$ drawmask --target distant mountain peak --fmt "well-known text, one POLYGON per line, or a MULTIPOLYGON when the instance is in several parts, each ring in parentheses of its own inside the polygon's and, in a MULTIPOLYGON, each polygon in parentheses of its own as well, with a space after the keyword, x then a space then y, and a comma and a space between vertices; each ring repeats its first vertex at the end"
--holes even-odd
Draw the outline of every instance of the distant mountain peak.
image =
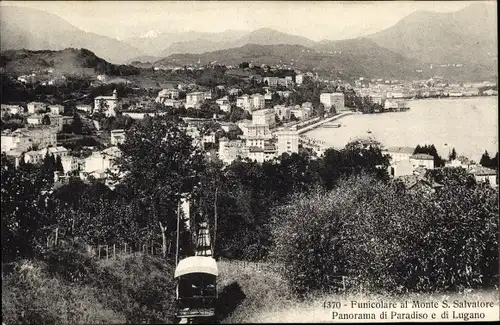
POLYGON ((149 30, 149 31, 139 36, 139 38, 155 38, 162 34, 160 31, 156 30, 149 30))

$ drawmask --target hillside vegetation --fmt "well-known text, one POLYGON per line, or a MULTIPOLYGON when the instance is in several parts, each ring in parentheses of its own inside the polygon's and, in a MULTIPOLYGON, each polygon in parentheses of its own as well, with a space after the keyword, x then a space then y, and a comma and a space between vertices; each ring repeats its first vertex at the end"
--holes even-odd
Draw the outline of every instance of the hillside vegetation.
POLYGON ((120 76, 135 75, 139 74, 139 69, 131 66, 121 65, 114 65, 97 56, 92 52, 86 49, 68 48, 60 51, 42 50, 37 51, 25 50, 9 50, 1 52, 0 59, 0 65, 6 73, 23 74, 28 74, 34 71, 38 71, 50 68, 53 68, 55 74, 84 75, 91 75, 104 74, 116 76, 120 76))
POLYGON ((88 256, 79 248, 66 246, 43 254, 40 259, 19 261, 13 264, 13 270, 2 279, 2 321, 6 324, 63 324, 102 323, 107 324, 172 322, 174 310, 174 297, 173 270, 172 266, 160 258, 141 255, 120 256, 115 260, 97 260, 88 256))

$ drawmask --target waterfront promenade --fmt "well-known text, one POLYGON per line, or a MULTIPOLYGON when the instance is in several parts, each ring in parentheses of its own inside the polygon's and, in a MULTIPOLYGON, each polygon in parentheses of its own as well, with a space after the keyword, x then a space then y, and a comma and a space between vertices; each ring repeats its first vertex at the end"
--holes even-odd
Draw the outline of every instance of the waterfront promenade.
POLYGON ((297 130, 299 134, 302 134, 306 132, 316 128, 319 127, 325 123, 333 121, 345 116, 355 114, 361 114, 359 113, 353 112, 351 111, 347 111, 349 112, 344 112, 337 115, 326 118, 321 120, 316 123, 307 126, 303 128, 297 130))

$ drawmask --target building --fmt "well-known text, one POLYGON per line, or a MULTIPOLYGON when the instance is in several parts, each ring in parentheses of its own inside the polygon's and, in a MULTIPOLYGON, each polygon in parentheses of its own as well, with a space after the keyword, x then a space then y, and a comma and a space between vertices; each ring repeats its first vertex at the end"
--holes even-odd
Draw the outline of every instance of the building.
POLYGON ((205 93, 203 92, 191 92, 186 95, 186 108, 199 108, 204 101, 205 99, 205 93))
POLYGON ((264 95, 260 94, 256 93, 258 94, 254 94, 251 96, 252 106, 252 110, 259 110, 264 109, 265 105, 265 99, 264 95))
POLYGON ((81 105, 76 105, 76 110, 79 111, 85 112, 91 114, 93 112, 93 108, 92 105, 91 105, 79 104, 81 105))
POLYGON ((97 178, 103 178, 103 174, 108 170, 113 170, 116 168, 115 161, 117 158, 121 156, 121 151, 116 147, 111 147, 104 150, 92 153, 92 155, 86 158, 84 164, 84 172, 88 175, 92 175, 97 178))
POLYGON ((1 137, 1 151, 4 152, 15 150, 22 152, 30 150, 33 148, 40 149, 52 146, 56 146, 57 142, 57 134, 58 130, 57 127, 49 126, 38 126, 36 127, 28 127, 8 132, 2 132, 1 137))
POLYGON ((349 110, 345 108, 345 103, 344 94, 342 93, 322 93, 320 96, 320 102, 324 105, 326 112, 330 112, 332 108, 335 108, 336 112, 339 112, 347 110, 349 110))
POLYGON ((277 155, 279 156, 284 153, 292 154, 293 153, 298 153, 299 138, 299 134, 297 131, 286 129, 287 130, 277 131, 277 155))
POLYGON ((475 166, 470 168, 469 173, 471 173, 475 178, 478 183, 482 183, 485 182, 490 184, 490 186, 494 188, 498 186, 498 179, 497 172, 493 169, 488 168, 478 165, 475 166))
POLYGON ((78 158, 71 156, 67 155, 61 157, 61 161, 63 168, 64 173, 67 174, 73 172, 78 171, 80 166, 78 158))
POLYGON ((20 114, 24 112, 24 110, 21 106, 17 105, 11 105, 1 104, 1 115, 2 119, 5 115, 15 115, 20 114))
POLYGON ((302 85, 304 81, 304 75, 301 74, 297 74, 295 77, 295 81, 297 85, 302 85))
POLYGON ((226 164, 229 164, 233 161, 239 157, 242 158, 247 158, 247 150, 245 146, 245 142, 242 140, 229 140, 225 138, 224 139, 220 139, 219 144, 219 149, 218 154, 221 161, 226 164))
POLYGON ((279 78, 277 77, 264 77, 263 80, 264 83, 266 84, 270 87, 277 87, 279 78))
POLYGON ((219 109, 225 112, 231 112, 231 106, 229 100, 227 96, 225 96, 221 98, 216 100, 216 104, 219 105, 219 109))
POLYGON ((110 131, 111 145, 115 146, 118 144, 123 144, 125 141, 125 130, 121 129, 115 129, 110 131))
POLYGON ((231 88, 230 90, 229 88, 228 94, 231 96, 237 96, 242 92, 241 89, 237 88, 231 88))
POLYGON ((61 146, 57 147, 49 147, 42 149, 38 150, 34 150, 26 152, 24 158, 26 163, 37 164, 39 164, 43 162, 43 160, 47 154, 51 155, 55 157, 60 157, 61 159, 64 157, 68 156, 68 150, 65 148, 61 146))
POLYGON ((396 178, 407 175, 413 175, 414 171, 414 166, 412 162, 408 159, 409 160, 400 160, 393 163, 389 166, 389 173, 392 177, 396 178))
POLYGON ((180 93, 178 89, 172 88, 168 88, 170 89, 164 89, 159 92, 155 100, 155 102, 162 104, 164 104, 165 100, 169 100, 167 99, 174 100, 179 99, 180 93))
POLYGON ((461 167, 467 170, 472 169, 470 168, 476 166, 476 164, 465 156, 460 156, 455 159, 450 161, 445 162, 445 167, 461 167))
POLYGON ((115 89, 112 96, 99 96, 94 99, 94 112, 102 112, 107 116, 116 116, 116 112, 118 107, 118 97, 117 90, 115 89))
POLYGON ((410 158, 413 154, 415 150, 415 148, 409 147, 390 147, 385 150, 386 151, 385 153, 389 155, 391 158, 391 163, 396 163, 403 160, 408 160, 408 162, 410 158))
POLYGON ((72 116, 68 116, 49 114, 33 114, 35 115, 28 116, 26 120, 28 124, 33 125, 42 125, 44 117, 46 116, 48 117, 50 121, 50 125, 53 126, 57 127, 57 128, 59 132, 63 130, 64 125, 68 125, 72 123, 73 119, 73 117, 72 116))
POLYGON ((300 106, 290 110, 290 114, 293 114, 297 119, 301 120, 306 119, 310 117, 310 113, 308 110, 302 109, 300 106))
POLYGON ((245 94, 237 98, 236 105, 238 107, 248 111, 251 112, 253 108, 253 104, 252 99, 249 95, 245 94))
POLYGON ((47 104, 40 102, 31 102, 27 104, 28 113, 30 114, 34 114, 47 111, 47 104))
POLYGON ((63 114, 65 109, 63 105, 48 105, 49 109, 52 114, 59 115, 63 114))
POLYGON ((274 107, 274 111, 275 113, 281 121, 287 121, 290 119, 291 115, 291 107, 289 107, 281 105, 275 105, 274 107))
POLYGON ((415 154, 411 156, 410 157, 410 162, 412 162, 414 167, 423 167, 427 169, 434 169, 434 157, 430 155, 426 154, 418 153, 420 154, 415 154))
POLYGON ((270 128, 274 128, 276 124, 275 116, 275 112, 274 109, 260 109, 262 110, 257 110, 252 112, 252 124, 255 125, 265 125, 269 127, 270 128))
POLYGON ((263 163, 265 161, 274 159, 276 156, 276 148, 274 144, 270 143, 266 143, 263 147, 253 147, 255 146, 248 147, 248 151, 247 158, 251 160, 255 161, 259 163, 263 163))

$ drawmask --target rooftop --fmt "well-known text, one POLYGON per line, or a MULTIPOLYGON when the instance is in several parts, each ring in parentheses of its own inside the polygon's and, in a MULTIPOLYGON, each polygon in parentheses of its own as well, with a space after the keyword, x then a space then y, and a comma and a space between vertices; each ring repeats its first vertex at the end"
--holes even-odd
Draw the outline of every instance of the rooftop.
POLYGON ((430 155, 422 153, 418 153, 420 154, 415 154, 410 157, 411 159, 428 160, 434 160, 434 157, 430 155))
POLYGON ((398 153, 413 154, 415 148, 409 147, 390 147, 385 151, 392 153, 398 153))

